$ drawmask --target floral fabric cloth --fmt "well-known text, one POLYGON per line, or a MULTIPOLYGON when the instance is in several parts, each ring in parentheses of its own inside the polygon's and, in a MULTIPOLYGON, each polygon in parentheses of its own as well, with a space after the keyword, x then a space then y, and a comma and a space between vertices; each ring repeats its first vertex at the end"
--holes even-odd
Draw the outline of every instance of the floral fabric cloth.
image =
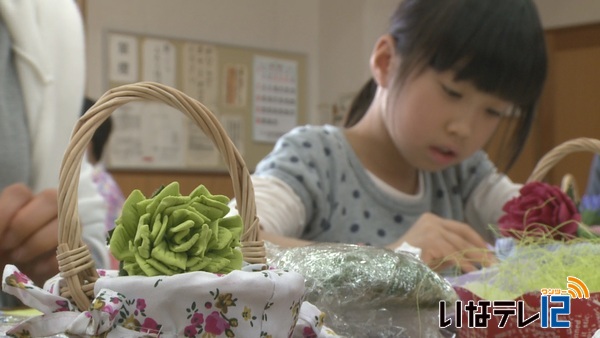
POLYGON ((324 314, 311 304, 304 301, 304 279, 299 273, 265 269, 265 265, 251 265, 225 275, 202 272, 196 272, 167 276, 146 277, 138 276, 118 277, 115 270, 97 270, 101 277, 95 284, 94 292, 96 296, 88 310, 81 312, 67 299, 58 294, 63 281, 57 276, 47 281, 43 289, 36 286, 14 266, 8 264, 4 270, 2 285, 5 292, 15 295, 25 304, 44 313, 44 315, 29 319, 11 329, 8 333, 21 337, 47 336, 60 333, 66 333, 85 336, 105 334, 109 337, 199 337, 206 338, 229 337, 263 337, 267 338, 284 337, 339 337, 323 325, 324 314))

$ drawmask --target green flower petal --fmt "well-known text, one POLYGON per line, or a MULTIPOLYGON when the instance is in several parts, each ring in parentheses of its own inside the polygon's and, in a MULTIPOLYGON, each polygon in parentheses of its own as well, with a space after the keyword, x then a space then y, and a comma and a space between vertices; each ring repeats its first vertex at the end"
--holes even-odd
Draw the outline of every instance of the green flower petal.
POLYGON ((216 273, 220 273, 224 267, 228 266, 230 264, 230 260, 226 258, 211 252, 206 254, 205 259, 208 258, 210 259, 209 264, 204 267, 203 270, 209 272, 216 273))
POLYGON ((135 240, 134 239, 133 245, 137 248, 137 252, 141 257, 146 258, 150 258, 150 252, 152 248, 152 243, 150 237, 150 230, 148 224, 142 224, 138 229, 135 240))
POLYGON ((230 208, 225 204, 218 201, 205 196, 201 196, 198 202, 193 203, 192 206, 201 214, 207 217, 211 220, 215 220, 224 217, 229 212, 230 208))
POLYGON ((185 252, 189 250, 198 240, 200 236, 200 234, 196 233, 188 240, 182 243, 170 243, 168 248, 174 252, 185 252))
POLYGON ((135 262, 127 262, 123 264, 123 270, 127 272, 127 275, 131 276, 138 275, 144 275, 144 273, 137 262, 133 261, 135 262))
POLYGON ((129 259, 133 259, 133 252, 129 250, 129 243, 127 231, 125 227, 121 226, 117 226, 114 231, 110 239, 110 251, 115 258, 120 261, 124 261, 129 259))
POLYGON ((159 205, 164 198, 170 197, 181 196, 179 189, 179 182, 172 182, 160 191, 157 195, 150 199, 151 203, 146 207, 146 211, 153 213, 157 210, 159 205))
POLYGON ((136 189, 131 192, 129 196, 124 203, 122 209, 120 217, 116 221, 116 228, 122 227, 126 234, 127 238, 132 238, 135 236, 136 228, 138 217, 142 214, 137 211, 136 204, 145 199, 145 196, 140 191, 136 189))
POLYGON ((212 232, 208 224, 203 224, 199 232, 199 237, 195 244, 190 248, 189 253, 194 257, 204 257, 205 252, 207 249, 208 244, 212 236, 212 232))
POLYGON ((173 211, 185 206, 191 203, 189 196, 166 196, 161 202, 160 200, 155 212, 170 215, 173 211))
POLYGON ((218 238, 219 234, 218 225, 218 220, 217 222, 216 220, 209 223, 209 227, 211 231, 211 238, 210 238, 208 243, 207 244, 207 249, 210 250, 214 250, 218 245, 218 238))
POLYGON ((232 243, 233 237, 231 231, 225 228, 219 226, 221 220, 214 220, 210 225, 212 232, 213 236, 208 244, 208 250, 220 250, 228 246, 232 243))
POLYGON ((142 215, 150 212, 151 213, 153 212, 148 211, 148 206, 151 204, 152 200, 150 199, 145 199, 136 203, 135 207, 137 211, 138 215, 142 215))
POLYGON ((190 197, 199 197, 204 196, 217 201, 225 205, 229 203, 230 199, 226 196, 222 195, 212 195, 204 185, 199 185, 190 195, 190 197))
POLYGON ((184 221, 188 220, 192 220, 197 225, 199 229, 202 224, 209 223, 211 219, 201 214, 197 213, 197 211, 191 207, 183 209, 184 208, 178 209, 172 212, 170 217, 174 222, 174 224, 178 224, 184 221))
POLYGON ((151 214, 144 214, 139 217, 137 226, 134 238, 133 237, 134 243, 134 244, 138 244, 141 243, 141 236, 140 238, 142 231, 139 230, 145 225, 148 228, 143 231, 148 230, 149 230, 149 226, 148 226, 150 219, 151 214))
POLYGON ((154 237, 154 244, 155 246, 159 244, 163 240, 168 227, 168 216, 164 215, 166 216, 163 216, 162 222, 159 228, 158 234, 154 237))
POLYGON ((150 238, 151 238, 153 242, 157 237, 162 227, 162 215, 160 213, 154 214, 153 218, 152 223, 150 238))
POLYGON ((235 248, 228 248, 230 247, 218 250, 207 253, 207 256, 211 258, 212 264, 210 268, 218 269, 218 271, 213 272, 220 273, 227 273, 232 271, 241 269, 243 263, 243 259, 241 251, 235 248), (227 264, 223 261, 216 260, 215 257, 221 257, 227 259, 227 264), (216 265, 221 264, 218 266, 216 265))
POLYGON ((147 260, 148 265, 155 269, 155 270, 159 271, 158 275, 173 275, 178 273, 183 272, 175 268, 170 267, 153 258, 151 258, 147 260))
MULTIPOLYGON (((171 232, 168 237, 172 243, 179 244, 183 243, 184 242, 188 239, 189 239, 188 235, 190 234, 190 229, 183 229, 183 230, 175 232, 171 232)), ((169 231, 171 230, 170 228, 169 231)))
POLYGON ((137 265, 138 265, 142 272, 141 274, 143 275, 150 276, 154 276, 161 275, 161 272, 149 264, 150 259, 146 259, 137 254, 136 253, 135 257, 137 265))
POLYGON ((210 264, 211 260, 211 259, 206 257, 200 258, 195 256, 193 260, 188 259, 188 262, 186 270, 191 272, 194 271, 204 271, 205 267, 210 264))
POLYGON ((212 247, 216 250, 220 250, 227 247, 230 247, 233 240, 234 239, 231 232, 227 229, 219 226, 218 231, 218 236, 217 241, 213 242, 214 246, 212 247))
POLYGON ((195 224, 193 220, 186 220, 184 222, 173 227, 168 230, 168 237, 175 239, 177 242, 178 237, 180 242, 183 238, 182 233, 186 235, 195 224))
POLYGON ((163 241, 159 245, 152 249, 151 257, 167 266, 172 266, 178 268, 182 271, 186 270, 187 259, 187 255, 182 252, 173 252, 169 250, 167 243, 163 241))
POLYGON ((231 231, 232 236, 236 239, 240 240, 243 230, 243 223, 240 215, 234 215, 232 216, 226 217, 220 220, 219 222, 219 226, 227 229, 231 231))
POLYGON ((236 249, 234 249, 229 256, 225 257, 230 260, 230 263, 222 269, 220 273, 228 273, 235 270, 239 270, 242 268, 243 262, 243 256, 241 251, 236 249))

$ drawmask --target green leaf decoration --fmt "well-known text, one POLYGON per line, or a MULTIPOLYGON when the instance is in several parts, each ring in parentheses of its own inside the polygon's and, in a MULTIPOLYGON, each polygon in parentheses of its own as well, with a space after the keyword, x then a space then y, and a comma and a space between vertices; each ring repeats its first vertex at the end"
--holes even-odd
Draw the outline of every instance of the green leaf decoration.
POLYGON ((110 250, 114 257, 120 261, 121 275, 144 275, 148 276, 169 275, 193 271, 204 271, 216 273, 226 273, 242 268, 242 255, 239 248, 243 225, 240 216, 225 217, 229 212, 229 199, 225 196, 211 194, 203 185, 199 186, 188 196, 181 195, 178 182, 174 182, 157 190, 149 199, 138 190, 133 191, 125 202, 121 216, 117 219, 115 228, 112 232, 109 240, 110 250))
POLYGON ((588 210, 583 210, 581 213, 581 219, 584 224, 589 225, 600 225, 600 213, 599 211, 587 209, 588 210))
POLYGON ((589 239, 595 239, 599 237, 599 235, 591 231, 587 225, 585 224, 580 223, 577 229, 577 237, 579 237, 589 239))

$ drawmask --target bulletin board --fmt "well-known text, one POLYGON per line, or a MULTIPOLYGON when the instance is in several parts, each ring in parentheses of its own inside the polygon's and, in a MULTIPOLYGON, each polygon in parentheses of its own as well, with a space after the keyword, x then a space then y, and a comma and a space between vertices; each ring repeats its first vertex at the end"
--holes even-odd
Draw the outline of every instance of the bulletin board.
MULTIPOLYGON (((306 55, 301 54, 227 45, 216 43, 169 38, 119 32, 107 32, 105 36, 105 81, 107 89, 140 81, 155 81, 178 89, 207 106, 218 118, 245 160, 249 169, 253 171, 257 163, 272 150, 275 141, 290 129, 307 121, 306 93, 307 81, 306 55)), ((114 127, 106 153, 106 162, 109 169, 162 170, 226 171, 227 167, 215 146, 190 119, 180 112, 162 103, 140 101, 121 106, 113 114, 114 127)))

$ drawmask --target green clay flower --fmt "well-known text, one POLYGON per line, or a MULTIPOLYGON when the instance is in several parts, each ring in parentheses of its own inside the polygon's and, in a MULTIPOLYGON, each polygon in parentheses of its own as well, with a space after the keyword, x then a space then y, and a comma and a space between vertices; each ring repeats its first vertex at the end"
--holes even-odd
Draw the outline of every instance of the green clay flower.
POLYGON ((243 227, 241 219, 238 215, 225 217, 229 211, 227 204, 230 200, 224 195, 211 195, 202 184, 188 196, 181 196, 178 182, 173 182, 156 193, 151 198, 147 198, 138 190, 134 190, 124 203, 121 215, 116 221, 116 226, 109 239, 110 250, 114 257, 121 262, 121 273, 127 275, 144 275, 148 276, 169 275, 194 271, 205 271, 215 273, 225 273, 242 268, 242 255, 239 249, 243 227))

